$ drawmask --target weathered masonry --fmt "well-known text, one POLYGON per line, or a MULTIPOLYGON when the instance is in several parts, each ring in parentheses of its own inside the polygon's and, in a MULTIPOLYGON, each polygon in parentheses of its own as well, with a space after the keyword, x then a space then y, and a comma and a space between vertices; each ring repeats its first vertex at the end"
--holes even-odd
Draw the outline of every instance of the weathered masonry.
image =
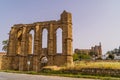
POLYGON ((9 34, 9 40, 7 56, 8 57, 10 61, 9 65, 9 69, 18 70, 28 70, 28 66, 29 68, 29 70, 38 71, 39 71, 42 65, 41 61, 42 57, 47 57, 48 61, 48 62, 45 64, 49 66, 51 65, 55 65, 59 66, 64 65, 68 65, 68 66, 72 64, 73 63, 72 54, 72 21, 72 17, 71 13, 64 11, 61 15, 60 20, 56 21, 57 20, 41 22, 37 22, 30 24, 17 24, 12 27, 9 34), (60 54, 57 53, 57 48, 56 31, 59 29, 63 30, 62 31, 62 53, 60 54), (44 29, 46 29, 48 33, 47 38, 47 46, 46 48, 42 48, 42 38, 43 34, 42 33, 44 29), (32 36, 30 33, 31 30, 35 31, 34 32, 34 38, 32 38, 32 36), (32 50, 32 40, 34 40, 33 43, 33 53, 32 50))

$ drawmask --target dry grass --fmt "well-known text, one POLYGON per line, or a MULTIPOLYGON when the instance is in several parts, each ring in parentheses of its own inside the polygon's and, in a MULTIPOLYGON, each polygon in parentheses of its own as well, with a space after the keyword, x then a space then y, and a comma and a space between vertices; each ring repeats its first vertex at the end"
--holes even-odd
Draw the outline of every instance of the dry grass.
POLYGON ((52 66, 45 66, 43 69, 55 70, 60 70, 61 68, 62 67, 52 66))
POLYGON ((102 61, 80 61, 74 62, 74 66, 67 66, 69 67, 63 66, 60 67, 56 66, 48 66, 44 67, 44 69, 57 70, 61 70, 61 69, 65 70, 69 69, 70 70, 79 70, 83 68, 94 68, 107 69, 120 69, 120 61, 104 61, 100 60, 102 61))
POLYGON ((77 61, 79 62, 74 62, 74 66, 72 67, 67 67, 67 69, 81 70, 79 69, 83 68, 95 68, 108 69, 120 69, 120 62, 116 61, 77 61))

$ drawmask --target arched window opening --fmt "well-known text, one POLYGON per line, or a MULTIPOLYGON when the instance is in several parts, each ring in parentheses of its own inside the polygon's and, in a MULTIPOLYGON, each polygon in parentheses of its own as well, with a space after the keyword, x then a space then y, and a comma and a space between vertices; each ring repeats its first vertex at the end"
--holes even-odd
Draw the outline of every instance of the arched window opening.
POLYGON ((48 32, 47 29, 43 29, 42 36, 42 48, 47 48, 47 42, 48 38, 47 40, 48 36, 48 32))
POLYGON ((57 52, 58 54, 62 54, 62 29, 60 28, 58 28, 56 32, 57 34, 56 35, 57 47, 56 45, 57 48, 57 52))
POLYGON ((30 49, 29 54, 33 54, 34 52, 34 30, 31 30, 29 34, 29 49, 30 47, 29 51, 30 49))

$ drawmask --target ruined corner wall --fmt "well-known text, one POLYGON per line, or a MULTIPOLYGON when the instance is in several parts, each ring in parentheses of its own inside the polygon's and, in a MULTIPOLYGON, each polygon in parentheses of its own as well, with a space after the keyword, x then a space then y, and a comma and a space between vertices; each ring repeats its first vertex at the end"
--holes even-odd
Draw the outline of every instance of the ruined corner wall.
POLYGON ((5 54, 1 54, 3 55, 0 55, 0 70, 6 70, 10 68, 10 64, 9 66, 10 62, 10 58, 8 58, 5 54))
POLYGON ((1 71, 2 61, 2 55, 0 55, 0 69, 1 71))

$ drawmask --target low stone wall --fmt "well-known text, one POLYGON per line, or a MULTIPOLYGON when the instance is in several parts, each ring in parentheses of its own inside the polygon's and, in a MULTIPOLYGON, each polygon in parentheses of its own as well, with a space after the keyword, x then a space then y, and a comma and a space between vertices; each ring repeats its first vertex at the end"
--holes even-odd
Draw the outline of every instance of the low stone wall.
POLYGON ((106 76, 120 77, 120 69, 107 69, 93 68, 82 68, 84 69, 76 70, 62 70, 63 73, 67 73, 78 74, 93 75, 106 76))
POLYGON ((109 76, 116 76, 120 77, 120 69, 106 69, 92 68, 83 68, 85 69, 81 69, 82 74, 88 74, 93 75, 97 75, 106 76, 104 75, 109 76))

